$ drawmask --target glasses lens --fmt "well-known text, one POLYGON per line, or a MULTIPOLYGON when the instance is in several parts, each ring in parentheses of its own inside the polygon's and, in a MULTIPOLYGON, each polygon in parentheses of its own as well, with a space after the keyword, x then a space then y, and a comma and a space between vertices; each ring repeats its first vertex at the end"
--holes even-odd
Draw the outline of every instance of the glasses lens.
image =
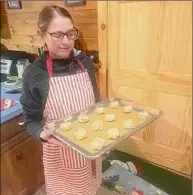
POLYGON ((78 34, 77 30, 74 30, 67 32, 67 35, 68 39, 76 39, 78 35, 78 34))
POLYGON ((64 35, 64 33, 60 32, 56 32, 51 34, 52 38, 56 41, 61 41, 63 39, 64 35))

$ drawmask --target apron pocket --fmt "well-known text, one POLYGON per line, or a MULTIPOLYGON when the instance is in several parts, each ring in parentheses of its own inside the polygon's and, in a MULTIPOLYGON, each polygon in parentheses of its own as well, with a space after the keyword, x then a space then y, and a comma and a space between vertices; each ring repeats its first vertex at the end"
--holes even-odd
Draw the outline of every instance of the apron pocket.
POLYGON ((75 169, 77 169, 85 167, 89 164, 89 159, 85 157, 71 148, 67 146, 65 147, 61 147, 62 151, 62 155, 63 163, 64 168, 75 169))

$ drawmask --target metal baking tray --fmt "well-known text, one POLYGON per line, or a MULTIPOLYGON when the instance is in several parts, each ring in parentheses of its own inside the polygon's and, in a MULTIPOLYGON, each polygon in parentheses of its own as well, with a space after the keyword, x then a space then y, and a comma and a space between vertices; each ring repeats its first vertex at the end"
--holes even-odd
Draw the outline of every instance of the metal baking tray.
MULTIPOLYGON (((126 133, 118 138, 114 141, 108 145, 99 150, 94 153, 92 153, 86 150, 66 137, 60 134, 56 131, 54 131, 53 136, 55 137, 72 148, 88 158, 94 159, 99 157, 101 156, 109 150, 110 150, 115 146, 127 138, 131 136, 139 131, 163 115, 164 112, 158 109, 155 109, 145 106, 142 105, 130 100, 128 101, 123 100, 118 98, 114 98, 119 101, 119 105, 122 106, 132 106, 134 112, 140 112, 144 111, 148 112, 149 116, 144 122, 137 126, 131 129, 126 133), (155 114, 155 110, 158 112, 156 113, 155 114)), ((62 122, 67 121, 71 121, 73 124, 73 122, 78 120, 78 116, 81 114, 92 114, 97 107, 101 105, 105 106, 103 107, 108 107, 109 105, 109 100, 105 100, 98 103, 86 110, 83 110, 73 115, 67 116, 58 120, 53 121, 51 121, 55 123, 56 130, 62 122)), ((45 128, 46 130, 46 126, 45 124, 45 128)))

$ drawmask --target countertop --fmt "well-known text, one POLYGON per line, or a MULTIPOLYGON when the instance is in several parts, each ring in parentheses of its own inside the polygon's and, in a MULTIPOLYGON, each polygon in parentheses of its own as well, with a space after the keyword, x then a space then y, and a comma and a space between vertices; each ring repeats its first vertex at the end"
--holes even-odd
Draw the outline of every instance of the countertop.
MULTIPOLYGON (((16 104, 16 105, 6 109, 7 110, 1 111, 1 124, 2 124, 12 119, 17 116, 21 115, 23 111, 22 108, 21 104, 19 103, 16 104)), ((13 100, 19 101, 19 99, 21 96, 21 94, 19 93, 15 94, 5 93, 6 91, 5 85, 4 84, 0 84, 1 90, 1 98, 5 98, 13 100)))

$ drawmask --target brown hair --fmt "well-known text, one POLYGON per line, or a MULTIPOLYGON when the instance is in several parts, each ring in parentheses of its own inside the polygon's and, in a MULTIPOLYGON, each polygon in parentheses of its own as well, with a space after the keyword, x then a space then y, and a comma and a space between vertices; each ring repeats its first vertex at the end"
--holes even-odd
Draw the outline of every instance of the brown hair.
POLYGON ((38 28, 42 31, 46 31, 50 23, 55 16, 60 16, 69 18, 72 22, 73 24, 73 20, 71 14, 64 8, 57 6, 47 6, 43 8, 39 15, 38 22, 38 28))
MULTIPOLYGON (((74 25, 73 19, 71 15, 65 8, 57 6, 47 6, 43 8, 39 15, 38 22, 38 29, 42 31, 42 32, 46 31, 50 23, 55 16, 60 16, 69 18, 72 22, 74 25)), ((73 46, 77 49, 83 50, 82 45, 79 39, 78 38, 75 42, 75 46, 73 46)), ((46 45, 43 46, 46 48, 46 45)))

